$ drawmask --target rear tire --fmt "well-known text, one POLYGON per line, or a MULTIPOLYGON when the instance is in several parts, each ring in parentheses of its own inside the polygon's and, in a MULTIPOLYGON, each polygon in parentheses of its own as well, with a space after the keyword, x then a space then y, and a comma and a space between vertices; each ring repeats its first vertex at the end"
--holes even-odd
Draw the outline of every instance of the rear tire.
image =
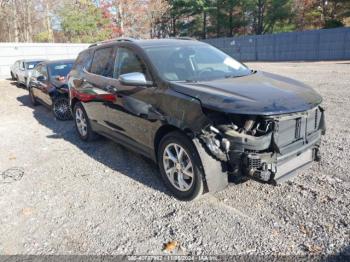
POLYGON ((92 141, 96 139, 98 137, 96 133, 92 130, 88 116, 81 102, 77 102, 74 107, 73 114, 73 115, 75 122, 75 126, 78 134, 81 140, 86 141, 92 141))
POLYGON ((37 106, 38 104, 38 103, 33 92, 32 88, 29 88, 29 95, 31 103, 33 106, 37 106))
POLYGON ((11 80, 13 81, 17 80, 16 79, 13 73, 12 72, 11 70, 11 80))
POLYGON ((204 193, 203 168, 197 151, 191 140, 185 135, 179 131, 175 131, 166 135, 161 139, 158 150, 158 163, 161 175, 166 185, 175 197, 180 200, 190 201, 198 198, 204 193))
POLYGON ((18 80, 18 75, 17 74, 15 80, 16 78, 16 83, 17 87, 21 87, 21 85, 19 81, 18 80))
POLYGON ((52 106, 52 110, 56 118, 57 119, 63 121, 70 120, 72 119, 72 115, 70 110, 68 98, 66 97, 59 97, 55 99, 54 100, 52 106))
POLYGON ((24 78, 24 84, 25 88, 29 89, 27 88, 29 88, 28 78, 24 78))

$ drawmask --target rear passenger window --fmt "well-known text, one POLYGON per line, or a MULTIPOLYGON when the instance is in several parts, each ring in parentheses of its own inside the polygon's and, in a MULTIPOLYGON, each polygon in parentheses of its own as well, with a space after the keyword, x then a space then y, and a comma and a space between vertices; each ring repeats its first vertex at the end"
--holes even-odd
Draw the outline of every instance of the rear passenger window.
POLYGON ((114 63, 113 54, 113 50, 112 46, 107 48, 97 49, 94 54, 93 58, 90 72, 94 74, 101 75, 107 77, 113 77, 113 61, 114 63))

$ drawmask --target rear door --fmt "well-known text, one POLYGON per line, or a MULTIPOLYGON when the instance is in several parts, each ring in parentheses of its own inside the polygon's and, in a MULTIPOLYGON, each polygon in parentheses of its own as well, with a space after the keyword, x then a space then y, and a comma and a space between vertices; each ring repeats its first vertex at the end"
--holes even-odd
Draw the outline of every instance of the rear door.
POLYGON ((90 68, 82 68, 82 88, 78 91, 83 99, 85 109, 93 125, 96 123, 95 130, 104 133, 108 135, 110 130, 109 128, 106 109, 106 102, 115 100, 115 96, 107 91, 111 84, 110 85, 113 75, 113 66, 115 51, 115 46, 106 46, 95 49, 90 68))

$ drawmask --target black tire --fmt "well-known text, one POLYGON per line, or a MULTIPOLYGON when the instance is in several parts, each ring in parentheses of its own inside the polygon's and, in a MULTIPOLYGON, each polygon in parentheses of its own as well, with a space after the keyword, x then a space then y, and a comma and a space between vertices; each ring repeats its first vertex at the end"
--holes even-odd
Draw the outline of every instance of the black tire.
POLYGON ((37 106, 38 104, 38 103, 34 95, 32 88, 29 88, 29 95, 31 103, 33 106, 37 106))
POLYGON ((13 81, 17 80, 16 79, 13 73, 12 72, 11 70, 11 80, 13 81))
POLYGON ((52 105, 52 109, 53 113, 57 119, 62 121, 71 120, 72 118, 71 110, 70 109, 68 97, 57 97, 59 98, 55 98, 52 105))
MULTIPOLYGON (((174 131, 165 135, 161 140, 158 149, 158 163, 161 175, 166 185, 175 197, 180 200, 189 201, 199 198, 203 194, 204 190, 203 173, 203 169, 201 161, 197 151, 194 145, 190 139, 184 134, 178 131, 174 131), (166 148, 174 144, 178 145, 185 150, 186 154, 190 159, 192 163, 192 177, 193 181, 190 187, 186 191, 182 191, 177 188, 172 184, 171 180, 166 173, 163 160, 166 148)), ((178 173, 176 175, 178 178, 178 173)), ((189 179, 190 177, 186 178, 189 179)))
POLYGON ((75 124, 76 129, 79 136, 81 140, 86 141, 91 141, 95 140, 98 136, 92 129, 90 123, 90 121, 86 112, 81 102, 77 102, 74 107, 73 112, 73 116, 75 124), (78 126, 77 119, 77 111, 78 111, 80 110, 86 121, 86 134, 81 133, 78 126))
POLYGON ((16 83, 17 87, 21 87, 21 85, 19 81, 18 80, 18 75, 16 75, 16 83))
POLYGON ((27 83, 28 79, 26 78, 24 78, 24 86, 27 90, 29 88, 29 84, 27 83))

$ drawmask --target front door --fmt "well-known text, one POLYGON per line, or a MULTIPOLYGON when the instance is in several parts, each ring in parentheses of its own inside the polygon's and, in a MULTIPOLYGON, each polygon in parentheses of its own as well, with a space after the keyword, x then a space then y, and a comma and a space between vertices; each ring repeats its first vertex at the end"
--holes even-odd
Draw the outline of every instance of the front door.
POLYGON ((137 54, 131 49, 124 47, 119 47, 116 53, 116 57, 114 65, 114 79, 109 87, 110 93, 115 94, 116 100, 107 102, 108 108, 108 113, 109 125, 118 139, 123 139, 132 146, 136 147, 140 150, 146 151, 153 146, 151 139, 150 131, 156 124, 156 119, 150 119, 149 117, 151 109, 155 109, 156 101, 154 94, 156 87, 152 86, 124 85, 119 81, 119 76, 125 74, 139 72, 144 74, 149 81, 150 79, 150 75, 145 64, 137 54))

